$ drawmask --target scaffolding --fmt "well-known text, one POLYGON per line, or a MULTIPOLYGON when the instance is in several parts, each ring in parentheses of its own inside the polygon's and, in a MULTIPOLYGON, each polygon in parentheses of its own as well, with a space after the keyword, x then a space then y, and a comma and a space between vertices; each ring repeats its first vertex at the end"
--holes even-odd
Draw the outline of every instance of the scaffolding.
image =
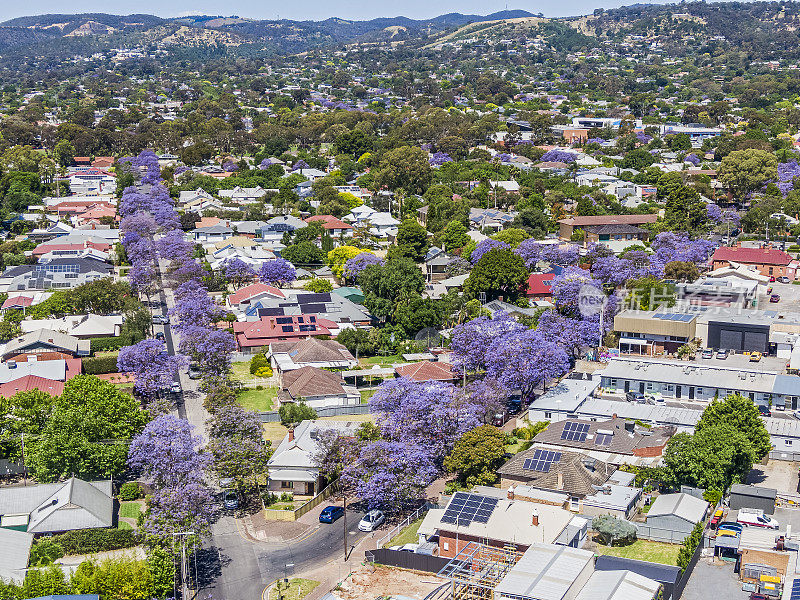
POLYGON ((521 552, 514 546, 507 546, 499 548, 472 542, 463 547, 439 572, 438 576, 448 579, 452 585, 451 600, 493 600, 495 588, 522 556, 521 552))

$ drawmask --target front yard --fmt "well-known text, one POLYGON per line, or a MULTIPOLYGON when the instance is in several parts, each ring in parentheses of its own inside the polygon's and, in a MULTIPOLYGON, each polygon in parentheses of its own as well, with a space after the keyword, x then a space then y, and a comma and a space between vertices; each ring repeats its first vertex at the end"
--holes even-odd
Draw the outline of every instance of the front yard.
POLYGON ((264 387, 263 389, 251 388, 242 389, 238 393, 237 398, 240 405, 245 409, 260 412, 266 412, 278 409, 275 399, 279 391, 278 387, 264 387))
POLYGON ((390 540, 384 547, 389 547, 407 544, 408 543, 416 543, 418 540, 418 530, 423 521, 422 517, 412 523, 404 529, 397 535, 390 540))
POLYGON ((596 554, 603 555, 607 555, 631 559, 641 560, 668 565, 675 566, 678 554, 681 546, 645 540, 638 540, 631 544, 626 546, 606 546, 598 544, 594 550, 596 554))

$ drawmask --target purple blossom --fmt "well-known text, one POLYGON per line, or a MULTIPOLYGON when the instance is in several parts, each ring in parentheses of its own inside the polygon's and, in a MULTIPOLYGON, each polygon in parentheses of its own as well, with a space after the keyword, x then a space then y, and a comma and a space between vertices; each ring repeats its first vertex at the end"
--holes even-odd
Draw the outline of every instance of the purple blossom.
POLYGON ((178 355, 169 355, 163 342, 153 339, 144 339, 136 344, 121 348, 117 361, 117 367, 119 371, 125 373, 130 372, 135 374, 135 388, 139 393, 149 396, 155 395, 158 391, 169 387, 173 381, 175 375, 180 367, 186 364, 185 357, 178 355))
MULTIPOLYGON (((166 543, 170 541, 176 531, 195 531, 198 537, 208 534, 215 515, 217 511, 217 505, 211 490, 200 481, 196 480, 156 490, 150 497, 143 524, 143 528, 148 534, 163 539, 166 543)), ((196 544, 197 540, 191 540, 196 544)))
POLYGON ((707 215, 708 219, 716 223, 721 223, 722 219, 722 210, 717 204, 711 203, 707 203, 707 215))
POLYGON ((510 154, 506 153, 499 153, 494 157, 501 162, 506 163, 511 161, 512 160, 512 156, 510 154))
POLYGON ((492 318, 486 317, 480 317, 458 326, 453 329, 451 336, 452 361, 455 368, 459 371, 485 368, 486 362, 486 353, 492 341, 509 333, 523 330, 526 328, 506 313, 499 311, 492 318))
POLYGON ((551 289, 552 295, 555 303, 560 309, 564 309, 574 315, 578 314, 578 304, 580 296, 580 290, 585 286, 590 286, 602 291, 602 284, 597 280, 593 278, 590 272, 578 267, 574 266, 563 269, 562 273, 554 277, 551 289))
POLYGON ((636 135, 637 139, 640 143, 645 144, 649 143, 652 139, 652 136, 650 136, 642 132, 637 132, 636 135))
POLYGON ((570 369, 570 360, 565 350, 558 344, 547 339, 538 331, 526 329, 525 330, 509 333, 494 341, 486 355, 487 376, 494 378, 507 388, 512 390, 519 389, 527 396, 537 387, 544 385, 549 381, 563 376, 570 369))
POLYGON ((693 240, 686 233, 664 232, 657 234, 650 247, 655 251, 655 260, 662 265, 675 261, 691 262, 699 265, 706 262, 713 250, 713 245, 710 241, 701 239, 693 240))
POLYGON ((693 153, 689 153, 691 154, 687 154, 684 158, 684 162, 687 162, 695 166, 699 166, 701 162, 700 158, 695 154, 693 153))
POLYGON ((432 154, 429 160, 430 165, 435 166, 440 166, 445 163, 454 161, 453 160, 448 153, 442 152, 437 152, 432 154))
POLYGON ((191 258, 193 250, 193 244, 185 239, 183 232, 177 229, 175 229, 166 233, 156 241, 156 248, 160 257, 172 261, 186 260, 191 258))
POLYGON ((794 183, 796 178, 800 177, 800 165, 796 159, 783 163, 778 164, 777 171, 778 180, 776 185, 784 196, 785 196, 795 188, 794 183))
POLYGON ((230 160, 223 162, 222 168, 227 172, 231 173, 235 172, 239 170, 239 168, 237 164, 231 160, 230 160))
POLYGON ((495 249, 510 249, 510 246, 504 242, 488 238, 481 241, 472 252, 470 256, 470 260, 474 266, 488 251, 495 249))
POLYGON ((589 138, 591 139, 587 139, 586 144, 595 144, 602 145, 607 141, 603 138, 589 138))
POLYGON ((252 280, 255 277, 256 273, 252 266, 238 258, 234 257, 226 260, 223 264, 223 269, 225 278, 233 283, 235 288, 241 286, 244 282, 252 280))
POLYGON ((571 163, 576 160, 576 154, 556 149, 554 149, 547 152, 540 158, 540 162, 554 162, 571 163))
POLYGON ((181 353, 188 355, 198 364, 202 374, 207 377, 220 376, 230 371, 231 355, 237 348, 236 340, 228 331, 200 326, 190 326, 182 328, 179 349, 181 353))
POLYGON ((279 287, 287 284, 295 280, 296 276, 296 271, 294 266, 287 260, 280 258, 276 258, 264 262, 258 274, 260 281, 274 285, 279 287))
POLYGON ((297 171, 303 169, 310 169, 310 167, 302 158, 295 163, 294 164, 291 170, 292 172, 297 171))
POLYGON ((174 176, 176 177, 189 170, 185 165, 179 165, 181 166, 176 167, 174 171, 174 176))
POLYGON ((370 252, 363 252, 348 260, 347 260, 343 269, 343 274, 346 279, 353 281, 369 266, 377 265, 381 266, 385 264, 385 261, 374 254, 370 252))

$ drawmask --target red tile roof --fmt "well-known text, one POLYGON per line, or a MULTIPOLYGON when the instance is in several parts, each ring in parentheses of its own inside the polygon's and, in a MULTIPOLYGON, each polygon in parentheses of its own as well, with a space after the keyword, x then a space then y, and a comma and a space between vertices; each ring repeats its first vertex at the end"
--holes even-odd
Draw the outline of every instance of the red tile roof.
POLYGON ((323 335, 331 335, 331 328, 338 329, 336 323, 327 319, 322 319, 314 315, 295 315, 291 316, 274 316, 262 317, 259 321, 249 322, 237 322, 232 325, 240 348, 265 346, 271 342, 280 340, 304 338, 323 335))
POLYGON ((558 222, 578 227, 583 226, 617 224, 623 224, 634 225, 648 223, 655 223, 659 215, 653 214, 633 214, 631 215, 606 215, 584 216, 576 216, 561 220, 558 222))
POLYGON ((37 389, 45 392, 53 396, 59 396, 63 393, 64 383, 56 380, 48 379, 33 375, 27 375, 0 385, 0 397, 9 398, 19 392, 37 389))
POLYGON ((555 273, 549 273, 543 274, 539 273, 535 273, 530 275, 528 279, 528 286, 527 295, 549 295, 551 292, 551 288, 555 273))
POLYGON ((86 243, 64 244, 42 243, 32 251, 33 256, 41 256, 48 253, 56 251, 68 251, 72 250, 79 251, 87 248, 91 248, 103 252, 111 251, 111 245, 107 243, 84 242, 86 243))
POLYGON ((404 377, 416 382, 435 381, 453 381, 458 376, 453 372, 451 364, 446 363, 441 363, 426 361, 413 363, 396 367, 395 371, 399 376, 404 377))
POLYGON ((352 226, 331 215, 315 215, 304 220, 307 222, 320 222, 323 228, 327 230, 338 229, 352 229, 352 226))
POLYGON ((785 252, 775 248, 753 248, 731 247, 718 247, 714 253, 712 261, 718 261, 737 262, 747 264, 780 265, 783 266, 787 265, 792 261, 792 257, 785 252))
POLYGON ((231 306, 237 305, 256 296, 266 293, 279 298, 286 298, 285 294, 279 289, 264 283, 256 282, 240 289, 236 292, 228 297, 228 301, 231 306))
POLYGON ((31 306, 33 302, 33 297, 27 296, 18 296, 6 299, 0 308, 4 309, 13 308, 22 308, 31 306))

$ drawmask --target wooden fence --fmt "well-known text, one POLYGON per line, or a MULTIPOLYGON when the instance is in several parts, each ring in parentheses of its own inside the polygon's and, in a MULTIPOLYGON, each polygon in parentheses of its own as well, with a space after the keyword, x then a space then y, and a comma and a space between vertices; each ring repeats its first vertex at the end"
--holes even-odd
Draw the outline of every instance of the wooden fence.
POLYGON ((332 496, 338 491, 338 486, 336 482, 327 487, 321 492, 299 507, 292 510, 287 510, 264 508, 265 520, 291 521, 295 521, 308 512, 332 496))

